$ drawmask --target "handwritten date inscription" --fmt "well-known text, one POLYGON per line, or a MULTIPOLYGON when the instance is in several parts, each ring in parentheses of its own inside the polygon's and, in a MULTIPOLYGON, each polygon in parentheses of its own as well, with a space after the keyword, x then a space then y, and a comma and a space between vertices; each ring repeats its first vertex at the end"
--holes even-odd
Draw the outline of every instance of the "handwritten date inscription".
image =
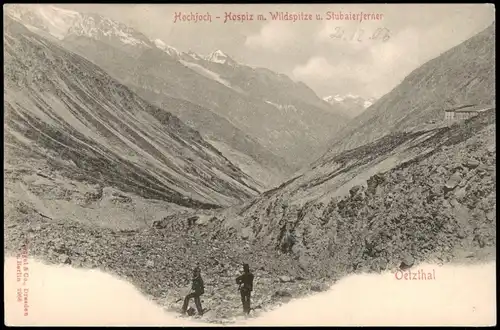
POLYGON ((362 42, 368 39, 369 40, 387 42, 391 37, 391 33, 389 29, 385 28, 378 28, 371 33, 363 29, 359 29, 353 32, 347 32, 341 27, 336 27, 334 33, 330 33, 330 38, 332 39, 362 42))

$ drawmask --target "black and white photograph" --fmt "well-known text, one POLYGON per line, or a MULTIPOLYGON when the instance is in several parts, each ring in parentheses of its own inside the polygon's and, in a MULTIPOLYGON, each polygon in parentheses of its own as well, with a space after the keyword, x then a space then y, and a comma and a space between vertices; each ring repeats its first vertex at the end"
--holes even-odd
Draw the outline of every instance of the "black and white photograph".
POLYGON ((4 324, 12 326, 299 326, 496 326, 496 167, 495 8, 493 4, 50 4, 4 4, 3 8, 4 82, 4 324))

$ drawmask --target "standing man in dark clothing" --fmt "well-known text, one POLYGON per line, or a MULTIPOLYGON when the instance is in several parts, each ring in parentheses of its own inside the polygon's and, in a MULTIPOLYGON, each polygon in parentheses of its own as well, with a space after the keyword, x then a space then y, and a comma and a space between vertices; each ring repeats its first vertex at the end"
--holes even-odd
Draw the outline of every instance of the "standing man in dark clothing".
POLYGON ((253 283, 254 275, 250 271, 248 264, 243 264, 243 274, 236 278, 236 282, 239 286, 243 308, 244 313, 249 314, 250 312, 250 303, 251 293, 253 290, 253 283))
POLYGON ((192 286, 191 288, 192 292, 185 297, 184 302, 182 309, 182 314, 185 314, 190 300, 192 298, 194 298, 195 303, 197 311, 199 315, 203 315, 203 311, 200 298, 201 295, 204 294, 204 284, 203 280, 201 276, 201 272, 199 267, 196 267, 193 272, 192 286))

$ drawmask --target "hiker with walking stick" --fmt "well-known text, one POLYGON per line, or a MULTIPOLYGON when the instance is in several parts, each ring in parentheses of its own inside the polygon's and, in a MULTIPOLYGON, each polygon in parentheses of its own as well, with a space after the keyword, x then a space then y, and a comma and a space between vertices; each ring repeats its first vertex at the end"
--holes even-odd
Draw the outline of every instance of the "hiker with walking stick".
POLYGON ((244 313, 249 314, 250 312, 250 305, 251 293, 253 290, 253 283, 254 275, 250 271, 248 264, 243 264, 243 274, 236 278, 236 282, 239 286, 239 290, 241 295, 241 299, 244 313))
POLYGON ((189 303, 190 299, 193 298, 199 315, 203 315, 203 311, 200 298, 201 295, 204 294, 204 284, 203 280, 201 276, 201 271, 199 267, 196 267, 193 271, 192 285, 191 288, 192 292, 187 295, 184 300, 184 303, 182 307, 182 314, 185 314, 189 303))

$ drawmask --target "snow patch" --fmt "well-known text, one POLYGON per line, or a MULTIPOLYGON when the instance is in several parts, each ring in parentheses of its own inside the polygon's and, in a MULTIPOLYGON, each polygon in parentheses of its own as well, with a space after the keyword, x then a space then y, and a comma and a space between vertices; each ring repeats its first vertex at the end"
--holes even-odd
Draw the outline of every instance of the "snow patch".
POLYGON ((59 39, 63 39, 66 35, 71 26, 75 24, 76 20, 80 18, 80 14, 74 11, 66 10, 62 9, 52 6, 47 6, 41 5, 36 7, 36 13, 47 23, 47 27, 52 35, 59 39))
POLYGON ((235 87, 230 84, 227 80, 221 78, 220 75, 196 63, 193 63, 188 61, 180 60, 181 63, 199 74, 216 81, 222 84, 227 87, 232 89, 240 93, 244 93, 239 87, 235 87))
POLYGON ((365 99, 361 96, 349 93, 349 94, 343 96, 338 94, 333 96, 327 96, 323 98, 324 101, 333 105, 333 104, 340 103, 344 103, 347 105, 357 105, 363 107, 363 109, 365 109, 369 107, 375 102, 374 98, 365 99))
POLYGON ((168 45, 160 39, 154 39, 153 42, 157 48, 158 48, 165 52, 169 55, 176 58, 180 56, 181 53, 175 48, 171 46, 168 45))

